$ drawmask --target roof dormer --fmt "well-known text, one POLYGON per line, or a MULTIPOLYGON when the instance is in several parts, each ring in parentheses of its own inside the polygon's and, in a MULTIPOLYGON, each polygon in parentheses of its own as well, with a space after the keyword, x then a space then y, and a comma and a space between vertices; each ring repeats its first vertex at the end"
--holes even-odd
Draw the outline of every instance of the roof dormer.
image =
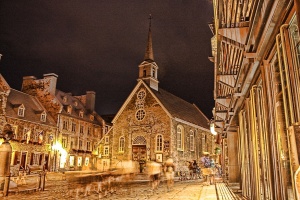
POLYGON ((24 117, 25 111, 25 107, 22 103, 18 108, 18 116, 23 117, 24 117))

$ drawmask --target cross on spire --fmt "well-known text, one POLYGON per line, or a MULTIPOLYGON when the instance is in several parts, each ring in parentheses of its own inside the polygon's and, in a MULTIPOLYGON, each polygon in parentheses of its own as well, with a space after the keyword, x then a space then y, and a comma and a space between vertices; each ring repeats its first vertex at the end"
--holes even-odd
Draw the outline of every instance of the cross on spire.
POLYGON ((151 14, 149 14, 149 28, 148 37, 147 46, 144 58, 144 60, 147 60, 154 61, 153 51, 152 46, 152 41, 151 26, 151 22, 152 18, 153 18, 151 14))

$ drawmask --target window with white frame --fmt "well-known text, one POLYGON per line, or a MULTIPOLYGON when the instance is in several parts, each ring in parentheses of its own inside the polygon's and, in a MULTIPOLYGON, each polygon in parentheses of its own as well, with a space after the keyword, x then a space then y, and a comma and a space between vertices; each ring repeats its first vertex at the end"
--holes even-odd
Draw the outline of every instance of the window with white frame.
POLYGON ((195 140, 194 137, 195 139, 194 133, 195 132, 191 130, 190 133, 190 151, 194 151, 195 149, 195 140))
POLYGON ((183 145, 184 139, 184 131, 182 126, 180 125, 178 125, 177 128, 177 150, 181 150, 182 151, 184 147, 183 145))
POLYGON ((31 161, 31 165, 40 165, 41 158, 41 154, 39 153, 32 153, 31 157, 32 155, 31 161))
POLYGON ((25 128, 24 127, 23 132, 22 140, 26 140, 27 142, 27 138, 31 136, 30 135, 31 133, 29 128, 25 128))
POLYGON ((46 122, 46 112, 44 112, 46 111, 42 112, 40 120, 43 122, 46 122))
POLYGON ((22 104, 18 109, 18 116, 23 117, 24 117, 25 109, 24 105, 22 104))
POLYGON ((109 146, 104 146, 104 155, 107 155, 105 156, 109 155, 109 146))
POLYGON ((160 134, 156 136, 156 151, 162 151, 163 149, 163 139, 162 134, 161 136, 160 134))
POLYGON ((70 167, 74 167, 75 163, 75 157, 72 155, 70 155, 69 160, 69 165, 70 167))
POLYGON ((119 140, 119 152, 124 152, 125 144, 125 138, 124 137, 120 137, 119 140))

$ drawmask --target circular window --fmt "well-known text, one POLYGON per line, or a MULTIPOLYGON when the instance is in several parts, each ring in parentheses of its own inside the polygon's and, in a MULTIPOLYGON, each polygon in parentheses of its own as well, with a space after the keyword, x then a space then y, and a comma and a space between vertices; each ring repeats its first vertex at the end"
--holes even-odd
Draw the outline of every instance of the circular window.
POLYGON ((145 114, 145 110, 141 109, 139 109, 136 113, 136 119, 140 121, 144 119, 146 112, 145 114))
POLYGON ((145 90, 140 90, 137 95, 137 98, 140 99, 144 99, 146 95, 146 94, 145 90))

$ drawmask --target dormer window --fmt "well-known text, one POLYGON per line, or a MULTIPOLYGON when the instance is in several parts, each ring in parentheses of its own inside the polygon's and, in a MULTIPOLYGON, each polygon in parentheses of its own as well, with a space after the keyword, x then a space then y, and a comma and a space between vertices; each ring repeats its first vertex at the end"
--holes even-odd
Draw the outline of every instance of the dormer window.
POLYGON ((22 104, 18 109, 18 116, 23 117, 24 117, 25 109, 24 105, 22 104))
POLYGON ((46 122, 46 112, 44 111, 41 115, 40 121, 41 120, 42 122, 46 122))
POLYGON ((93 121, 94 121, 94 116, 92 115, 90 115, 90 120, 93 121))
POLYGON ((78 106, 78 102, 76 100, 74 103, 74 106, 78 106))
POLYGON ((72 106, 68 106, 67 111, 68 114, 71 114, 72 112, 72 106))
POLYGON ((67 97, 65 95, 63 98, 63 102, 66 103, 67 101, 67 97))
POLYGON ((84 115, 83 111, 80 111, 79 113, 79 117, 83 118, 83 113, 84 115))

